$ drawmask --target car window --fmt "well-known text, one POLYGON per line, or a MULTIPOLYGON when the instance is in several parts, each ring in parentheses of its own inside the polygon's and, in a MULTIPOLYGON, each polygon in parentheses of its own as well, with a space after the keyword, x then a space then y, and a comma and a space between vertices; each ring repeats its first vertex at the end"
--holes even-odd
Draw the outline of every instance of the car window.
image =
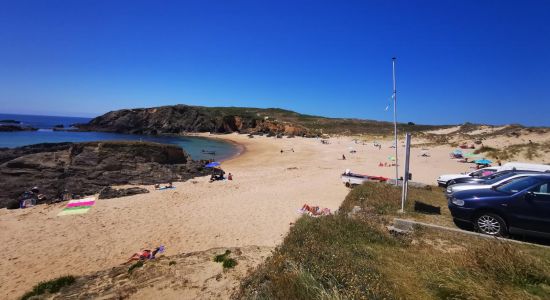
POLYGON ((540 181, 539 180, 533 177, 527 177, 520 180, 510 182, 506 184, 500 186, 496 189, 499 191, 507 193, 515 193, 526 189, 527 188, 536 184, 540 181))
POLYGON ((541 195, 543 195, 550 196, 550 188, 549 183, 544 183, 544 184, 537 186, 534 188, 530 190, 536 194, 541 195))
POLYGON ((500 180, 507 177, 513 176, 513 174, 509 172, 498 172, 487 176, 482 177, 481 179, 483 179, 487 181, 491 181, 495 182, 498 180, 500 180))
POLYGON ((499 186, 501 186, 508 183, 515 181, 520 180, 528 176, 517 176, 519 177, 508 178, 506 179, 498 178, 498 180, 494 180, 493 179, 494 183, 498 183, 499 186))
POLYGON ((474 177, 478 177, 481 176, 481 175, 483 171, 481 170, 480 170, 470 173, 470 176, 474 177))
POLYGON ((470 176, 475 177, 487 176, 492 174, 497 170, 491 169, 482 169, 471 173, 470 176))

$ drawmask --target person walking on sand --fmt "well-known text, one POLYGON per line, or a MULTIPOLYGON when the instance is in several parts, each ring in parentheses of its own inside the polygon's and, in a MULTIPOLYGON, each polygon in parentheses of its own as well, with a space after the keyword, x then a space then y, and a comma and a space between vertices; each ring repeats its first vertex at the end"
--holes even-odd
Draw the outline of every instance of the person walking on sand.
POLYGON ((281 149, 280 152, 282 155, 284 151, 281 149))
POLYGON ((342 154, 342 160, 346 160, 346 158, 344 154, 342 154))

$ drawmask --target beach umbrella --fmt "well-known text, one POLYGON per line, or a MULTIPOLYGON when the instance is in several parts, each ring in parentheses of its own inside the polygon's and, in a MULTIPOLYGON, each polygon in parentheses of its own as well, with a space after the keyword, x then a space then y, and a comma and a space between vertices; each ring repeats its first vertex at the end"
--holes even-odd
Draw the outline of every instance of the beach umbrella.
POLYGON ((221 165, 219 162, 212 162, 204 166, 207 168, 212 168, 217 167, 221 165))
POLYGON ((492 162, 491 160, 483 159, 479 159, 481 160, 477 160, 473 161, 477 164, 486 165, 493 163, 492 162))
POLYGON ((458 155, 462 155, 462 151, 459 149, 457 149, 453 151, 453 154, 458 155))
POLYGON ((468 153, 463 156, 469 158, 478 156, 478 154, 470 153, 468 153))
POLYGON ((393 161, 397 160, 396 159, 395 156, 388 156, 388 160, 393 161))

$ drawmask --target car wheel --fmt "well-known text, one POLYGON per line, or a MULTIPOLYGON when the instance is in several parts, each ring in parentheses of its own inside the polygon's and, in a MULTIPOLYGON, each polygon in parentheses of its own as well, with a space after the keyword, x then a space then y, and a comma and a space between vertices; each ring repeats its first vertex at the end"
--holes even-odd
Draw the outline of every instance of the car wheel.
POLYGON ((474 224, 476 230, 484 234, 495 236, 507 236, 507 229, 505 221, 499 216, 495 214, 491 213, 482 213, 476 217, 474 224))

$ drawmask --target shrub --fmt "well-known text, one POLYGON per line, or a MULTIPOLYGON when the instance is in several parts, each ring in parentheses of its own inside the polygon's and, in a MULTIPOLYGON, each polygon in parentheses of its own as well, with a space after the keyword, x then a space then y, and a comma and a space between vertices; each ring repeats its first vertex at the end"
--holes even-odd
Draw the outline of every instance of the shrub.
POLYGON ((28 299, 34 296, 38 296, 47 293, 57 293, 62 287, 72 285, 76 280, 74 276, 64 276, 52 280, 40 283, 33 287, 32 291, 28 292, 22 296, 22 300, 28 299))
POLYGON ((226 250, 224 254, 217 255, 214 257, 214 261, 217 262, 222 262, 228 257, 231 252, 230 250, 226 250))
POLYGON ((224 268, 232 268, 236 266, 237 264, 236 260, 235 260, 231 258, 226 258, 223 262, 223 264, 222 264, 224 268))

